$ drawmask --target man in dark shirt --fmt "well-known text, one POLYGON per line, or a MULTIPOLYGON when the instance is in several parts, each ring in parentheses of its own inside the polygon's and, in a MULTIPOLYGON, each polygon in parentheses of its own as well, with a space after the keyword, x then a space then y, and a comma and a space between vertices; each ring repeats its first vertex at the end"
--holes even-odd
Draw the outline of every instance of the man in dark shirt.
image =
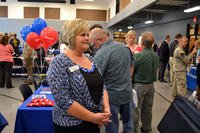
POLYGON ((151 125, 152 119, 152 110, 154 95, 154 90, 155 90, 153 82, 156 81, 156 76, 159 65, 159 58, 155 52, 153 51, 152 46, 154 42, 154 37, 152 33, 150 32, 144 32, 142 35, 141 44, 142 42, 143 51, 134 55, 135 62, 134 63, 134 69, 133 84, 133 88, 136 90, 138 99, 138 107, 133 110, 134 122, 134 133, 139 133, 139 118, 141 118, 141 124, 142 122, 141 131, 143 133, 151 133, 152 129, 151 125))
POLYGON ((131 77, 133 69, 133 58, 131 52, 128 47, 125 46, 125 45, 118 42, 115 42, 110 39, 105 31, 99 28, 96 28, 90 31, 89 37, 90 41, 95 47, 99 49, 95 55, 95 60, 97 63, 99 67, 105 82, 105 85, 109 96, 109 100, 110 108, 112 116, 111 115, 112 122, 107 125, 106 128, 106 133, 118 133, 119 126, 118 123, 119 123, 118 118, 119 113, 120 113, 122 118, 123 124, 123 132, 126 133, 133 133, 133 129, 132 108, 132 90, 131 77))
POLYGON ((162 43, 159 49, 160 51, 159 50, 160 63, 159 78, 160 82, 166 82, 164 79, 164 75, 167 64, 168 64, 170 51, 169 48, 170 37, 168 34, 165 39, 162 43))
POLYGON ((173 76, 174 74, 172 69, 173 67, 174 62, 173 64, 174 58, 173 60, 174 51, 178 45, 178 41, 182 36, 179 32, 177 35, 176 33, 175 40, 171 43, 170 44, 170 56, 169 60, 170 70, 170 82, 172 85, 173 81, 173 76))

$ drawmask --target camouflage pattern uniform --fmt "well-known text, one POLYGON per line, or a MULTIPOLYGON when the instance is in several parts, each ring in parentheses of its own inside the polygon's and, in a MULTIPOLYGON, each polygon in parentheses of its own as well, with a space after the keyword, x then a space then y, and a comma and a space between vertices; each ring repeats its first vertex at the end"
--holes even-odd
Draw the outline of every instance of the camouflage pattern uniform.
POLYGON ((35 57, 34 56, 35 53, 34 50, 27 45, 25 45, 23 51, 23 56, 25 61, 25 65, 27 70, 28 80, 24 82, 26 83, 29 84, 32 84, 32 79, 33 65, 33 61, 35 57))
POLYGON ((174 54, 174 66, 173 64, 174 77, 172 89, 172 94, 174 99, 177 95, 179 95, 186 96, 187 92, 186 81, 186 76, 187 64, 189 64, 191 59, 195 56, 192 53, 187 56, 186 55, 186 54, 183 48, 179 46, 175 49, 174 54))

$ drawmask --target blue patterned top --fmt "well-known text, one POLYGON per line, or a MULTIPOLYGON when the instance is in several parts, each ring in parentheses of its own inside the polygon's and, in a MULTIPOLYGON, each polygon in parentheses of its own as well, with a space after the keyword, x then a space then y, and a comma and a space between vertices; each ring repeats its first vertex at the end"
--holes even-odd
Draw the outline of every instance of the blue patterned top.
MULTIPOLYGON (((79 69, 79 67, 74 67, 76 66, 65 54, 61 53, 54 58, 49 67, 47 74, 47 80, 49 85, 52 90, 53 96, 55 100, 55 105, 53 111, 53 122, 61 126, 74 126, 79 124, 83 121, 68 114, 67 111, 74 101, 76 101, 87 109, 93 112, 101 112, 102 110, 102 97, 99 105, 96 105, 90 94, 88 87, 84 78, 79 69), (71 69, 74 68, 76 69, 71 69)), ((96 68, 97 66, 93 58, 89 56, 87 56, 93 63, 96 68)))

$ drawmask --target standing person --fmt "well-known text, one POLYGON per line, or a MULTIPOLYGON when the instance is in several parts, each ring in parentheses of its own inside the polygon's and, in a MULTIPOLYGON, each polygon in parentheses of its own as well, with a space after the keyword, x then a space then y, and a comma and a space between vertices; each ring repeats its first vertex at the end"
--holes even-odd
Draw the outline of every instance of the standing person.
POLYGON ((110 109, 108 99, 108 95, 104 85, 103 79, 99 71, 95 62, 92 57, 84 54, 84 53, 89 47, 89 37, 88 39, 89 31, 89 24, 84 21, 85 20, 76 19, 68 22, 65 22, 62 28, 63 36, 64 41, 68 43, 69 48, 55 57, 49 67, 47 74, 47 80, 49 85, 52 90, 55 101, 55 105, 53 111, 53 118, 55 133, 78 133, 82 132, 87 133, 99 133, 100 131, 99 125, 100 126, 109 122, 110 113, 110 109))
POLYGON ((34 50, 27 45, 24 45, 23 54, 23 55, 25 62, 25 66, 27 71, 28 79, 25 81, 24 82, 29 85, 30 85, 34 82, 32 82, 33 66, 33 62, 35 57, 34 56, 35 53, 34 50))
POLYGON ((152 46, 154 42, 154 37, 152 33, 150 32, 144 32, 142 35, 141 43, 143 48, 143 50, 141 53, 135 54, 134 58, 135 60, 134 67, 133 84, 133 88, 136 90, 138 99, 138 106, 134 111, 134 120, 135 128, 134 133, 138 133, 139 131, 139 118, 141 118, 142 127, 141 128, 142 133, 151 133, 152 129, 151 125, 152 119, 152 110, 154 95, 154 90, 155 90, 153 82, 156 81, 156 75, 159 65, 159 58, 155 52, 153 51, 152 46))
POLYGON ((175 49, 174 54, 174 63, 173 67, 174 75, 174 79, 172 89, 172 95, 174 99, 177 95, 179 95, 186 96, 187 92, 186 83, 186 78, 187 64, 190 64, 190 60, 194 57, 197 52, 197 50, 195 47, 193 50, 187 57, 186 54, 184 50, 185 47, 188 42, 188 40, 186 36, 182 36, 181 40, 180 38, 179 40, 178 47, 175 49))
POLYGON ((199 87, 194 91, 193 91, 192 95, 188 98, 190 102, 196 106, 197 108, 197 110, 198 108, 200 112, 200 88, 199 87))
MULTIPOLYGON (((89 49, 84 53, 86 53, 94 57, 94 56, 98 49, 94 48, 95 47, 91 44, 90 43, 89 49)), ((99 28, 103 29, 102 25, 98 24, 95 24, 90 27, 90 31, 95 28, 99 28)))
POLYGON ((174 57, 174 51, 176 47, 177 49, 178 44, 178 40, 181 39, 182 36, 179 32, 177 35, 176 33, 175 40, 171 43, 170 44, 170 56, 169 60, 170 70, 170 82, 172 85, 174 76, 173 68, 174 60, 173 55, 174 57))
POLYGON ((64 53, 64 51, 68 49, 68 47, 66 43, 65 42, 61 42, 60 47, 59 45, 60 49, 60 53, 64 53))
POLYGON ((14 50, 12 46, 9 43, 8 45, 8 40, 9 38, 4 35, 0 39, 0 88, 3 88, 6 84, 6 88, 13 88, 11 77, 12 77, 12 73, 13 59, 14 50))
POLYGON ((20 55, 19 46, 20 45, 20 41, 17 37, 17 34, 15 33, 13 33, 13 35, 10 40, 9 43, 12 45, 15 52, 14 56, 18 57, 20 55))
MULTIPOLYGON (((196 69, 197 83, 198 88, 200 88, 200 56, 197 57, 197 58, 199 62, 195 65, 198 66, 196 68, 198 69, 196 69)), ((200 49, 199 48, 199 50, 200 50, 200 49)))
POLYGON ((160 82, 166 82, 164 83, 168 82, 164 80, 164 75, 166 68, 167 65, 169 61, 170 50, 169 49, 170 36, 168 34, 165 39, 162 43, 159 49, 160 51, 159 50, 160 63, 159 78, 160 82))
POLYGON ((133 54, 136 53, 138 53, 142 51, 142 48, 140 46, 136 44, 136 32, 132 30, 130 30, 126 35, 126 43, 127 45, 130 49, 133 54))
POLYGON ((158 46, 155 42, 152 47, 155 53, 157 53, 158 47, 158 46))
POLYGON ((199 39, 195 42, 196 44, 196 48, 198 49, 196 57, 196 67, 197 65, 196 69, 197 83, 198 88, 200 88, 200 39, 199 39))
POLYGON ((89 35, 90 41, 95 47, 99 49, 95 55, 95 58, 103 76, 107 90, 108 91, 110 107, 112 116, 111 117, 112 122, 107 125, 106 128, 106 133, 118 133, 119 125, 118 115, 120 113, 123 123, 123 132, 128 133, 133 133, 132 107, 132 95, 131 75, 132 71, 131 67, 133 63, 131 59, 132 55, 130 49, 124 45, 118 42, 114 42, 110 39, 108 37, 107 33, 103 30, 99 28, 92 29, 89 35))

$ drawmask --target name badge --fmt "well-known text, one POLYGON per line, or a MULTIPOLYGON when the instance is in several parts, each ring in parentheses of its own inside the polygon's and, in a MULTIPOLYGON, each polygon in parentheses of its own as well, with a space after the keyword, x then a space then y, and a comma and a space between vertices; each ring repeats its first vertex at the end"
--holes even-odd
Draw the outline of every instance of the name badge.
POLYGON ((73 72, 79 70, 79 66, 77 65, 75 65, 69 68, 70 72, 73 72))

